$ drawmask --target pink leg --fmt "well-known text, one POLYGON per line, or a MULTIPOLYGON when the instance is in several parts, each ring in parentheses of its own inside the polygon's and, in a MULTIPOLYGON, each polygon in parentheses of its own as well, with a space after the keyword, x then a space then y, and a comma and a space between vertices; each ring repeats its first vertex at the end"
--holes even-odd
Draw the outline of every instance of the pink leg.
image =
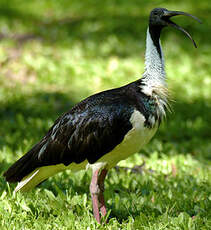
POLYGON ((90 190, 92 199, 93 209, 94 216, 98 223, 100 223, 101 218, 100 213, 101 211, 101 215, 104 216, 106 215, 106 210, 104 198, 103 194, 104 190, 104 180, 106 176, 107 172, 107 170, 103 169, 104 170, 98 169, 93 174, 90 186, 90 190))
POLYGON ((107 212, 106 213, 106 208, 103 194, 104 190, 104 181, 107 174, 107 170, 103 169, 101 172, 99 179, 99 183, 100 191, 101 191, 99 195, 100 209, 102 216, 105 216, 107 212))

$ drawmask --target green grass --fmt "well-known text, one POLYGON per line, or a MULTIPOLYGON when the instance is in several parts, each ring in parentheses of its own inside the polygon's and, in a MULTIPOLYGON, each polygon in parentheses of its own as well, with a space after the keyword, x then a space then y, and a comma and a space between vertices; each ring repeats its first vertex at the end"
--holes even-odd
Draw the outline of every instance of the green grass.
POLYGON ((1 175, 0 180, 0 229, 91 229, 128 229, 159 230, 163 229, 180 230, 211 230, 211 127, 210 123, 211 111, 211 28, 209 24, 211 20, 211 6, 209 0, 199 1, 192 0, 164 1, 128 1, 110 0, 104 1, 90 0, 82 1, 52 0, 40 1, 0 0, 0 156, 0 173, 4 172, 7 168, 41 138, 59 115, 68 110, 76 103, 89 95, 102 90, 120 86, 141 77, 144 67, 145 34, 149 12, 152 8, 160 6, 175 10, 187 11, 202 19, 202 25, 183 17, 174 20, 188 29, 198 44, 199 49, 194 49, 191 43, 183 34, 172 29, 166 29, 161 37, 166 59, 166 69, 168 77, 168 84, 172 93, 174 111, 162 125, 153 140, 139 153, 120 163, 121 166, 132 167, 145 163, 140 174, 120 169, 120 171, 110 170, 105 183, 105 196, 109 212, 108 225, 99 226, 93 218, 89 188, 91 172, 80 172, 76 174, 69 172, 57 175, 27 194, 13 194, 14 185, 8 185, 1 175))

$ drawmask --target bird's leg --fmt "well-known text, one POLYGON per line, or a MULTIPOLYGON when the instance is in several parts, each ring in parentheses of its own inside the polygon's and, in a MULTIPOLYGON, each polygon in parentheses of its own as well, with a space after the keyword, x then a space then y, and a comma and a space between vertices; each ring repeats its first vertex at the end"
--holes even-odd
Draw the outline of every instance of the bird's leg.
POLYGON ((104 198, 103 194, 104 190, 104 180, 106 176, 107 172, 107 170, 105 169, 97 169, 97 170, 93 172, 93 174, 90 186, 90 190, 92 199, 93 209, 94 216, 98 223, 100 223, 101 218, 100 213, 101 211, 101 215, 104 216, 106 215, 106 210, 104 198))
POLYGON ((104 181, 107 174, 107 170, 105 169, 103 169, 100 174, 99 181, 100 194, 99 195, 100 209, 102 216, 105 216, 107 212, 106 213, 106 208, 104 198, 103 191, 104 193, 104 181))

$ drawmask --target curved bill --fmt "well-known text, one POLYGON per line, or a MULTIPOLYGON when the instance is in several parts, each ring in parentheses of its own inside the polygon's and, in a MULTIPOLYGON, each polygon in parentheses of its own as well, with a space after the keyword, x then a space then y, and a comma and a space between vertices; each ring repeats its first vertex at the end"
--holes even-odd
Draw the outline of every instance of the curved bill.
MULTIPOLYGON (((201 20, 194 16, 190 14, 184 12, 178 11, 165 11, 163 15, 163 17, 167 17, 168 18, 179 15, 183 15, 191 17, 195 20, 199 22, 200 23, 202 23, 201 20)), ((187 35, 185 36, 189 36, 188 37, 193 43, 196 49, 197 47, 197 46, 195 42, 189 33, 184 29, 176 24, 170 20, 169 19, 167 20, 166 21, 168 25, 173 27, 181 31, 187 35)))

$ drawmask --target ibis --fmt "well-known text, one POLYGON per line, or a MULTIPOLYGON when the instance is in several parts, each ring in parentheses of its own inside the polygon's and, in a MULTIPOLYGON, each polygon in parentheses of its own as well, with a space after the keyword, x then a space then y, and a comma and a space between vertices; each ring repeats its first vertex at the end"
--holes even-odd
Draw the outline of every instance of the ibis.
POLYGON ((94 217, 99 224, 102 218, 106 215, 106 207, 103 194, 104 188, 104 181, 108 170, 115 166, 120 161, 139 151, 153 137, 166 114, 168 107, 168 91, 166 81, 164 58, 160 41, 161 30, 166 27, 173 27, 183 32, 193 43, 196 48, 195 42, 187 31, 172 21, 171 18, 175 16, 182 15, 188 16, 200 22, 198 18, 188 13, 177 11, 170 11, 164 8, 155 8, 150 13, 146 39, 145 70, 141 78, 131 83, 121 87, 108 90, 95 94, 83 100, 77 104, 67 112, 60 116, 49 130, 46 135, 4 173, 4 176, 8 182, 18 182, 15 192, 20 191, 27 191, 35 187, 43 181, 59 172, 69 169, 74 172, 84 169, 92 169, 92 176, 90 187, 94 217))

